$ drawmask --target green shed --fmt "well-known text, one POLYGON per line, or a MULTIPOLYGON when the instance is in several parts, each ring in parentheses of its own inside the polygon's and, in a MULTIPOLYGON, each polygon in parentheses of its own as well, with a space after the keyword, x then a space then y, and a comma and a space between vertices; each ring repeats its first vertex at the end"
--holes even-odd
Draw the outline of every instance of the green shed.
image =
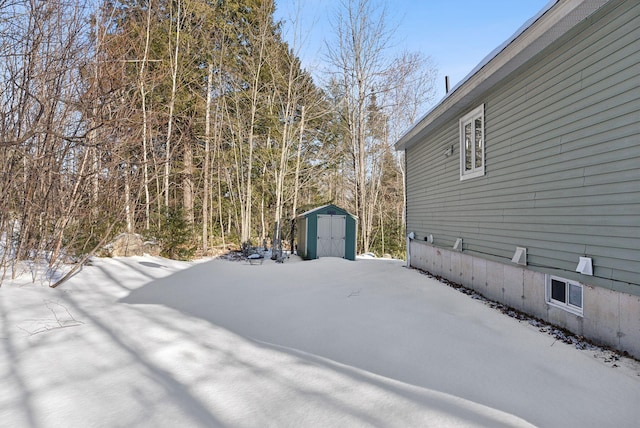
POLYGON ((339 257, 355 261, 356 253, 356 217, 345 210, 332 204, 328 204, 311 210, 296 216, 297 244, 297 254, 305 259, 316 259, 322 257, 339 257))

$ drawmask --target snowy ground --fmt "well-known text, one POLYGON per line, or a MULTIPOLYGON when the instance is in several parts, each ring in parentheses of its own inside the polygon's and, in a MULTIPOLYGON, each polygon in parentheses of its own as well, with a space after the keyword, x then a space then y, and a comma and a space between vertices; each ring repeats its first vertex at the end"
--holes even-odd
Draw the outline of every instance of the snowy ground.
POLYGON ((634 360, 621 359, 614 364, 598 350, 579 350, 539 331, 539 327, 509 317, 481 302, 391 260, 359 260, 323 259, 306 262, 290 259, 281 265, 268 260, 261 265, 219 260, 195 263, 176 262, 160 258, 131 258, 99 259, 59 288, 4 283, 0 291, 0 427, 341 427, 360 426, 391 427, 439 427, 466 426, 501 427, 637 427, 640 420, 640 368, 634 360))

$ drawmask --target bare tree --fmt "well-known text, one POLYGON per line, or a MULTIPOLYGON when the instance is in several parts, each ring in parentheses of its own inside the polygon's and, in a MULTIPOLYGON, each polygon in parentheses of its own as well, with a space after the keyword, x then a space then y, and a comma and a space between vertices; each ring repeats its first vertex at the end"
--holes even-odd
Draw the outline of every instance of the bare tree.
POLYGON ((209 234, 209 208, 211 156, 211 110, 213 90, 214 65, 211 61, 208 65, 206 101, 205 110, 205 127, 204 168, 202 208, 202 249, 205 254, 208 250, 209 234))
MULTIPOLYGON (((394 61, 392 66, 386 74, 384 79, 383 104, 385 109, 392 112, 393 120, 389 121, 389 135, 391 143, 399 140, 403 133, 412 126, 435 100, 435 84, 437 76, 437 70, 431 58, 419 53, 402 52, 394 61)), ((404 152, 395 154, 396 164, 401 176, 402 198, 400 209, 396 207, 393 211, 400 213, 399 224, 405 225, 406 190, 404 152)))
POLYGON ((394 29, 388 26, 386 4, 380 0, 343 0, 334 20, 335 41, 327 45, 328 59, 333 71, 330 89, 341 126, 346 149, 350 156, 353 188, 352 204, 358 216, 360 250, 366 252, 382 238, 381 247, 385 245, 385 218, 388 211, 403 213, 404 185, 401 193, 390 199, 388 193, 393 171, 403 167, 400 163, 390 162, 394 157, 389 147, 417 117, 432 100, 435 70, 428 58, 418 54, 402 53, 396 57, 391 54, 390 49, 394 29), (393 208, 388 207, 392 200, 396 201, 393 208))
POLYGON ((0 209, 0 232, 6 244, 1 251, 5 261, 10 259, 14 275, 17 261, 25 259, 40 260, 44 258, 53 266, 58 258, 66 231, 74 219, 85 212, 91 179, 89 171, 90 149, 87 144, 90 127, 82 119, 85 111, 90 110, 83 96, 82 71, 87 69, 87 59, 90 55, 86 37, 88 6, 83 2, 58 0, 52 1, 17 0, 0 5, 0 85, 3 89, 0 98, 0 159, 4 166, 0 189, 2 203, 0 209))
POLYGON ((371 241, 371 212, 376 206, 371 204, 371 199, 375 197, 375 188, 376 178, 371 178, 371 161, 368 157, 372 140, 367 138, 367 111, 370 94, 376 91, 381 77, 390 66, 387 51, 390 46, 392 33, 386 22, 386 7, 371 0, 342 0, 340 9, 337 13, 333 24, 336 38, 335 45, 327 44, 329 60, 334 70, 334 77, 342 92, 341 108, 344 119, 345 133, 348 140, 353 164, 355 192, 355 209, 359 218, 361 251, 368 252, 371 241))
POLYGON ((152 0, 147 0, 147 8, 145 32, 145 40, 143 54, 141 61, 138 79, 142 111, 142 143, 143 165, 143 181, 145 200, 145 229, 149 231, 150 225, 150 202, 149 179, 148 151, 149 129, 147 105, 146 73, 149 54, 151 28, 152 6, 152 0))
POLYGON ((171 91, 169 97, 167 127, 167 132, 165 144, 164 177, 164 206, 168 209, 169 205, 170 177, 172 149, 173 126, 177 87, 177 79, 179 68, 180 40, 181 30, 183 18, 182 13, 182 0, 177 0, 174 11, 173 2, 171 4, 171 14, 175 14, 175 18, 169 22, 175 22, 175 29, 172 28, 171 31, 175 31, 175 40, 171 57, 171 91))
POLYGON ((259 123, 259 110, 267 104, 265 100, 267 96, 264 91, 266 84, 263 74, 267 59, 267 51, 270 38, 273 32, 272 14, 274 5, 269 0, 261 3, 255 11, 254 20, 247 21, 243 29, 247 38, 242 44, 242 51, 239 56, 241 60, 241 71, 233 83, 232 104, 225 106, 226 113, 234 143, 232 150, 233 161, 232 168, 234 185, 230 192, 239 204, 240 222, 240 242, 250 241, 252 234, 252 217, 254 198, 254 160, 256 143, 259 136, 257 130, 259 123))

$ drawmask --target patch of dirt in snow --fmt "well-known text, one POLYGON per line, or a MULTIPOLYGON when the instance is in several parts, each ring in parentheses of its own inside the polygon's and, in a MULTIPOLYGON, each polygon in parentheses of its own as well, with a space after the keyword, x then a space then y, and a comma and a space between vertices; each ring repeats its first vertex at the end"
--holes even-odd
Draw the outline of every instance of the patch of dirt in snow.
POLYGON ((246 259, 240 251, 230 251, 226 253, 218 256, 215 258, 231 261, 245 261, 246 259))
POLYGON ((606 365, 612 368, 624 367, 634 372, 640 378, 640 361, 636 359, 626 352, 621 352, 597 344, 581 336, 572 333, 565 329, 558 327, 547 322, 513 308, 507 306, 501 303, 490 300, 474 290, 467 288, 460 284, 451 281, 418 268, 411 268, 428 277, 455 289, 460 292, 469 296, 473 299, 478 300, 490 307, 499 311, 508 316, 516 319, 520 322, 527 322, 539 331, 545 333, 566 344, 573 345, 576 349, 592 352, 594 357, 598 359, 606 365))

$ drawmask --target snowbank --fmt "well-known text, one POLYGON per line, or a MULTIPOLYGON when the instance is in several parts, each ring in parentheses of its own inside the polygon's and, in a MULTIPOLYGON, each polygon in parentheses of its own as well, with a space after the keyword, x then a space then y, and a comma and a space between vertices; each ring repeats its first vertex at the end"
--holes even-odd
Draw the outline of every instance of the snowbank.
POLYGON ((190 264, 152 257, 99 259, 58 289, 29 285, 0 288, 0 425, 37 427, 136 426, 148 427, 361 426, 558 426, 569 427, 634 426, 640 418, 640 370, 629 362, 612 367, 589 351, 579 351, 493 309, 392 260, 358 260, 324 259, 280 265, 266 259, 263 265, 217 260, 190 264))

